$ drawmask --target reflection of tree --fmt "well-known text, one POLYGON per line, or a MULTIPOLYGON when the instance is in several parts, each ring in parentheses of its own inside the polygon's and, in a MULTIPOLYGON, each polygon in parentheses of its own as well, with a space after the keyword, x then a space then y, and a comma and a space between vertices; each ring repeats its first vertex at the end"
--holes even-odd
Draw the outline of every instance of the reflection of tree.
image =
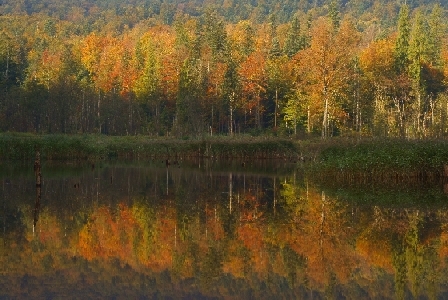
POLYGON ((417 298, 425 292, 429 294, 436 291, 436 284, 440 279, 439 259, 437 256, 434 245, 432 245, 433 241, 426 241, 422 234, 426 227, 432 227, 432 225, 440 226, 432 223, 429 218, 425 218, 421 211, 417 210, 413 211, 407 210, 405 212, 408 219, 409 228, 405 235, 397 238, 393 251, 393 258, 395 270, 395 278, 396 294, 397 298, 401 299, 405 298, 407 285, 409 285, 409 289, 413 297, 417 298))
POLYGON ((288 284, 292 287, 299 283, 303 283, 304 278, 300 278, 303 279, 299 281, 299 276, 304 276, 306 265, 306 258, 297 254, 298 253, 294 251, 289 247, 287 246, 281 249, 281 254, 283 262, 287 276, 288 284))
POLYGON ((36 179, 36 195, 34 212, 33 231, 34 232, 38 219, 40 206, 42 182, 41 165, 40 156, 40 152, 36 150, 36 159, 34 163, 34 171, 36 179))
POLYGON ((136 254, 139 260, 144 262, 149 260, 149 255, 155 246, 153 242, 155 234, 155 229, 152 224, 147 221, 154 218, 154 212, 144 203, 140 201, 134 204, 132 208, 132 213, 138 226, 137 232, 136 233, 135 240, 133 241, 136 254))
MULTIPOLYGON (((412 209, 403 210, 378 206, 357 206, 355 210, 348 204, 325 191, 291 178, 277 178, 275 182, 280 183, 275 208, 269 198, 274 180, 264 180, 246 175, 244 183, 237 181, 239 174, 233 174, 233 189, 232 211, 229 210, 229 174, 193 178, 201 186, 199 190, 181 173, 172 168, 170 183, 176 185, 167 197, 164 188, 146 178, 143 182, 150 196, 134 196, 126 187, 130 176, 126 176, 124 195, 117 194, 114 201, 102 198, 104 182, 100 187, 99 201, 84 208, 72 209, 74 213, 59 213, 54 209, 45 208, 41 211, 37 233, 32 237, 32 204, 21 207, 24 217, 19 223, 26 224, 26 240, 16 240, 0 250, 0 272, 13 268, 20 269, 23 274, 30 272, 37 276, 53 270, 73 270, 74 280, 81 280, 80 272, 84 273, 88 282, 91 270, 102 276, 101 280, 120 285, 124 280, 121 274, 135 273, 132 278, 146 290, 162 286, 166 291, 183 284, 205 291, 207 295, 228 298, 235 297, 235 291, 243 290, 253 298, 261 298, 286 290, 294 298, 318 297, 381 298, 394 294, 394 274, 396 297, 412 296, 421 298, 440 295, 437 290, 446 282, 444 258, 448 255, 447 213, 412 209)), ((90 186, 78 191, 84 197, 89 195, 90 186)), ((165 165, 161 177, 165 183, 165 165)))
POLYGON ((307 258, 307 274, 314 284, 321 285, 326 285, 330 284, 329 278, 334 275, 339 283, 346 283, 357 263, 357 258, 354 254, 354 249, 347 241, 351 238, 353 231, 347 220, 348 210, 346 205, 313 189, 305 189, 301 190, 291 184, 285 183, 283 187, 282 195, 289 211, 291 211, 294 222, 286 225, 284 229, 280 231, 280 235, 279 239, 282 244, 286 244, 300 256, 307 258))
POLYGON ((365 217, 370 221, 364 221, 366 225, 356 244, 359 252, 372 266, 384 268, 390 272, 394 271, 395 295, 397 299, 408 298, 410 294, 415 298, 432 295, 436 297, 442 271, 440 264, 440 259, 436 253, 439 246, 438 237, 441 233, 440 224, 435 214, 419 210, 405 209, 401 210, 386 208, 386 209, 375 206, 371 215, 365 217))
POLYGON ((222 269, 223 253, 221 249, 214 247, 210 247, 206 252, 203 258, 201 265, 201 270, 199 278, 200 283, 207 288, 211 288, 216 281, 222 276, 222 269))

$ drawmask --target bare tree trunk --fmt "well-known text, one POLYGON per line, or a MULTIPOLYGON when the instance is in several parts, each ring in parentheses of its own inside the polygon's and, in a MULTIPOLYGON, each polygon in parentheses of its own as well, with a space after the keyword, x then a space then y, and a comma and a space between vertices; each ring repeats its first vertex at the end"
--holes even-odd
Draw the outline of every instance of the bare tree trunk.
POLYGON ((33 234, 34 234, 38 219, 40 207, 41 194, 42 178, 41 169, 41 165, 40 152, 36 150, 36 157, 34 165, 34 169, 36 180, 36 198, 34 211, 33 230, 33 234))
POLYGON ((417 134, 419 138, 421 137, 421 133, 422 133, 420 117, 421 113, 421 94, 419 90, 417 93, 417 110, 416 114, 417 128, 417 134))
POLYGON ((101 97, 101 93, 102 92, 98 91, 98 96, 97 107, 98 111, 97 109, 97 115, 99 127, 99 132, 101 135, 101 128, 102 126, 100 118, 100 111, 101 97))
POLYGON ((308 104, 307 111, 307 132, 310 133, 311 131, 311 118, 310 107, 308 104))
POLYGON ((323 245, 324 234, 325 216, 325 202, 326 200, 325 193, 326 192, 322 191, 321 204, 321 219, 320 226, 319 243, 322 260, 324 260, 323 245))
POLYGON ((230 98, 230 122, 229 127, 230 135, 233 135, 233 113, 235 96, 235 92, 232 92, 232 94, 230 98))
POLYGON ((229 176, 229 212, 232 213, 232 206, 233 190, 233 180, 232 175, 234 174, 230 173, 229 176))
POLYGON ((326 93, 324 95, 324 112, 322 126, 322 138, 324 139, 328 137, 328 97, 325 95, 326 93))
POLYGON ((278 90, 276 87, 275 94, 275 104, 274 121, 274 127, 276 130, 277 126, 277 115, 278 99, 278 90))

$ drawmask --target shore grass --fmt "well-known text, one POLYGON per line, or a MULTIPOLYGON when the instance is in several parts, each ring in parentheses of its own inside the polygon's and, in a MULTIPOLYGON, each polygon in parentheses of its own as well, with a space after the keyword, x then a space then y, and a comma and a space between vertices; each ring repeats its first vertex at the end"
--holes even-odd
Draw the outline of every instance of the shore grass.
POLYGON ((0 158, 4 160, 26 160, 33 159, 37 150, 39 150, 43 158, 50 160, 86 159, 161 157, 165 159, 175 159, 193 157, 228 158, 258 159, 263 158, 297 158, 297 148, 295 143, 290 140, 270 137, 260 137, 256 138, 244 136, 238 137, 218 137, 189 140, 181 140, 172 138, 156 139, 145 136, 117 136, 95 135, 40 135, 16 133, 1 133, 0 138, 0 158))
POLYGON ((124 158, 131 159, 159 158, 172 160, 188 158, 236 158, 245 160, 258 159, 283 159, 300 164, 305 160, 304 167, 308 173, 324 176, 373 179, 378 178, 388 180, 391 176, 400 177, 423 177, 427 176, 444 177, 448 176, 448 140, 366 139, 343 138, 296 140, 271 137, 261 137, 239 136, 234 137, 220 136, 199 139, 183 140, 171 138, 152 138, 145 136, 69 135, 42 135, 15 133, 0 133, 0 160, 33 160, 38 149, 43 159, 56 160, 124 158))
POLYGON ((309 152, 314 158, 315 162, 308 168, 310 173, 315 172, 322 176, 328 176, 337 177, 343 180, 379 180, 402 179, 444 177, 448 176, 448 141, 444 140, 415 140, 393 139, 374 139, 354 140, 334 139, 322 143, 318 146, 314 146, 315 150, 309 152))

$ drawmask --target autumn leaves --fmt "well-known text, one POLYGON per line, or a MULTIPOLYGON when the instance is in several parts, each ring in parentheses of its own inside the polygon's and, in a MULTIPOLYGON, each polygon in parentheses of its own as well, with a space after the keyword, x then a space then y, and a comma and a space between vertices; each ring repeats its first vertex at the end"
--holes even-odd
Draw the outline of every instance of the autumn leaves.
POLYGON ((119 30, 111 23, 100 30, 82 30, 73 23, 45 18, 35 26, 18 30, 19 22, 35 23, 39 17, 10 17, 2 32, 1 61, 6 63, 6 92, 1 112, 5 117, 1 123, 3 130, 50 132, 99 132, 113 134, 171 135, 181 137, 209 134, 260 133, 266 131, 285 133, 312 133, 325 137, 353 132, 378 136, 435 137, 443 135, 446 124, 446 50, 441 42, 444 36, 441 9, 436 5, 431 13, 403 8, 396 27, 381 33, 375 25, 360 25, 349 17, 342 17, 334 12, 326 17, 299 13, 288 23, 282 24, 273 17, 258 24, 248 21, 227 24, 217 13, 208 11, 199 17, 177 16, 172 25, 166 25, 142 21, 131 27, 125 26, 119 30), (12 81, 13 72, 19 80, 12 81))

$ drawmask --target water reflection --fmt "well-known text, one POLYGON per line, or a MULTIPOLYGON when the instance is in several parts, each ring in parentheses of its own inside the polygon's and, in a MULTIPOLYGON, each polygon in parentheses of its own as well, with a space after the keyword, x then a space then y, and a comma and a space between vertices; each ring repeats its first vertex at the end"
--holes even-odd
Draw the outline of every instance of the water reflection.
POLYGON ((420 190, 413 187, 394 189, 368 186, 318 185, 303 177, 294 166, 270 166, 265 162, 257 172, 257 167, 224 162, 215 167, 211 162, 183 162, 181 168, 158 161, 142 163, 96 163, 94 169, 90 165, 42 165, 44 180, 41 189, 40 208, 36 210, 33 172, 25 167, 2 173, 3 183, 0 197, 3 203, 0 266, 0 297, 68 297, 195 298, 273 299, 278 298, 347 298, 351 299, 388 298, 447 298, 448 217, 443 203, 447 200, 442 185, 420 190), (393 206, 386 199, 409 198, 393 206), (417 197, 425 205, 416 205, 417 197))

